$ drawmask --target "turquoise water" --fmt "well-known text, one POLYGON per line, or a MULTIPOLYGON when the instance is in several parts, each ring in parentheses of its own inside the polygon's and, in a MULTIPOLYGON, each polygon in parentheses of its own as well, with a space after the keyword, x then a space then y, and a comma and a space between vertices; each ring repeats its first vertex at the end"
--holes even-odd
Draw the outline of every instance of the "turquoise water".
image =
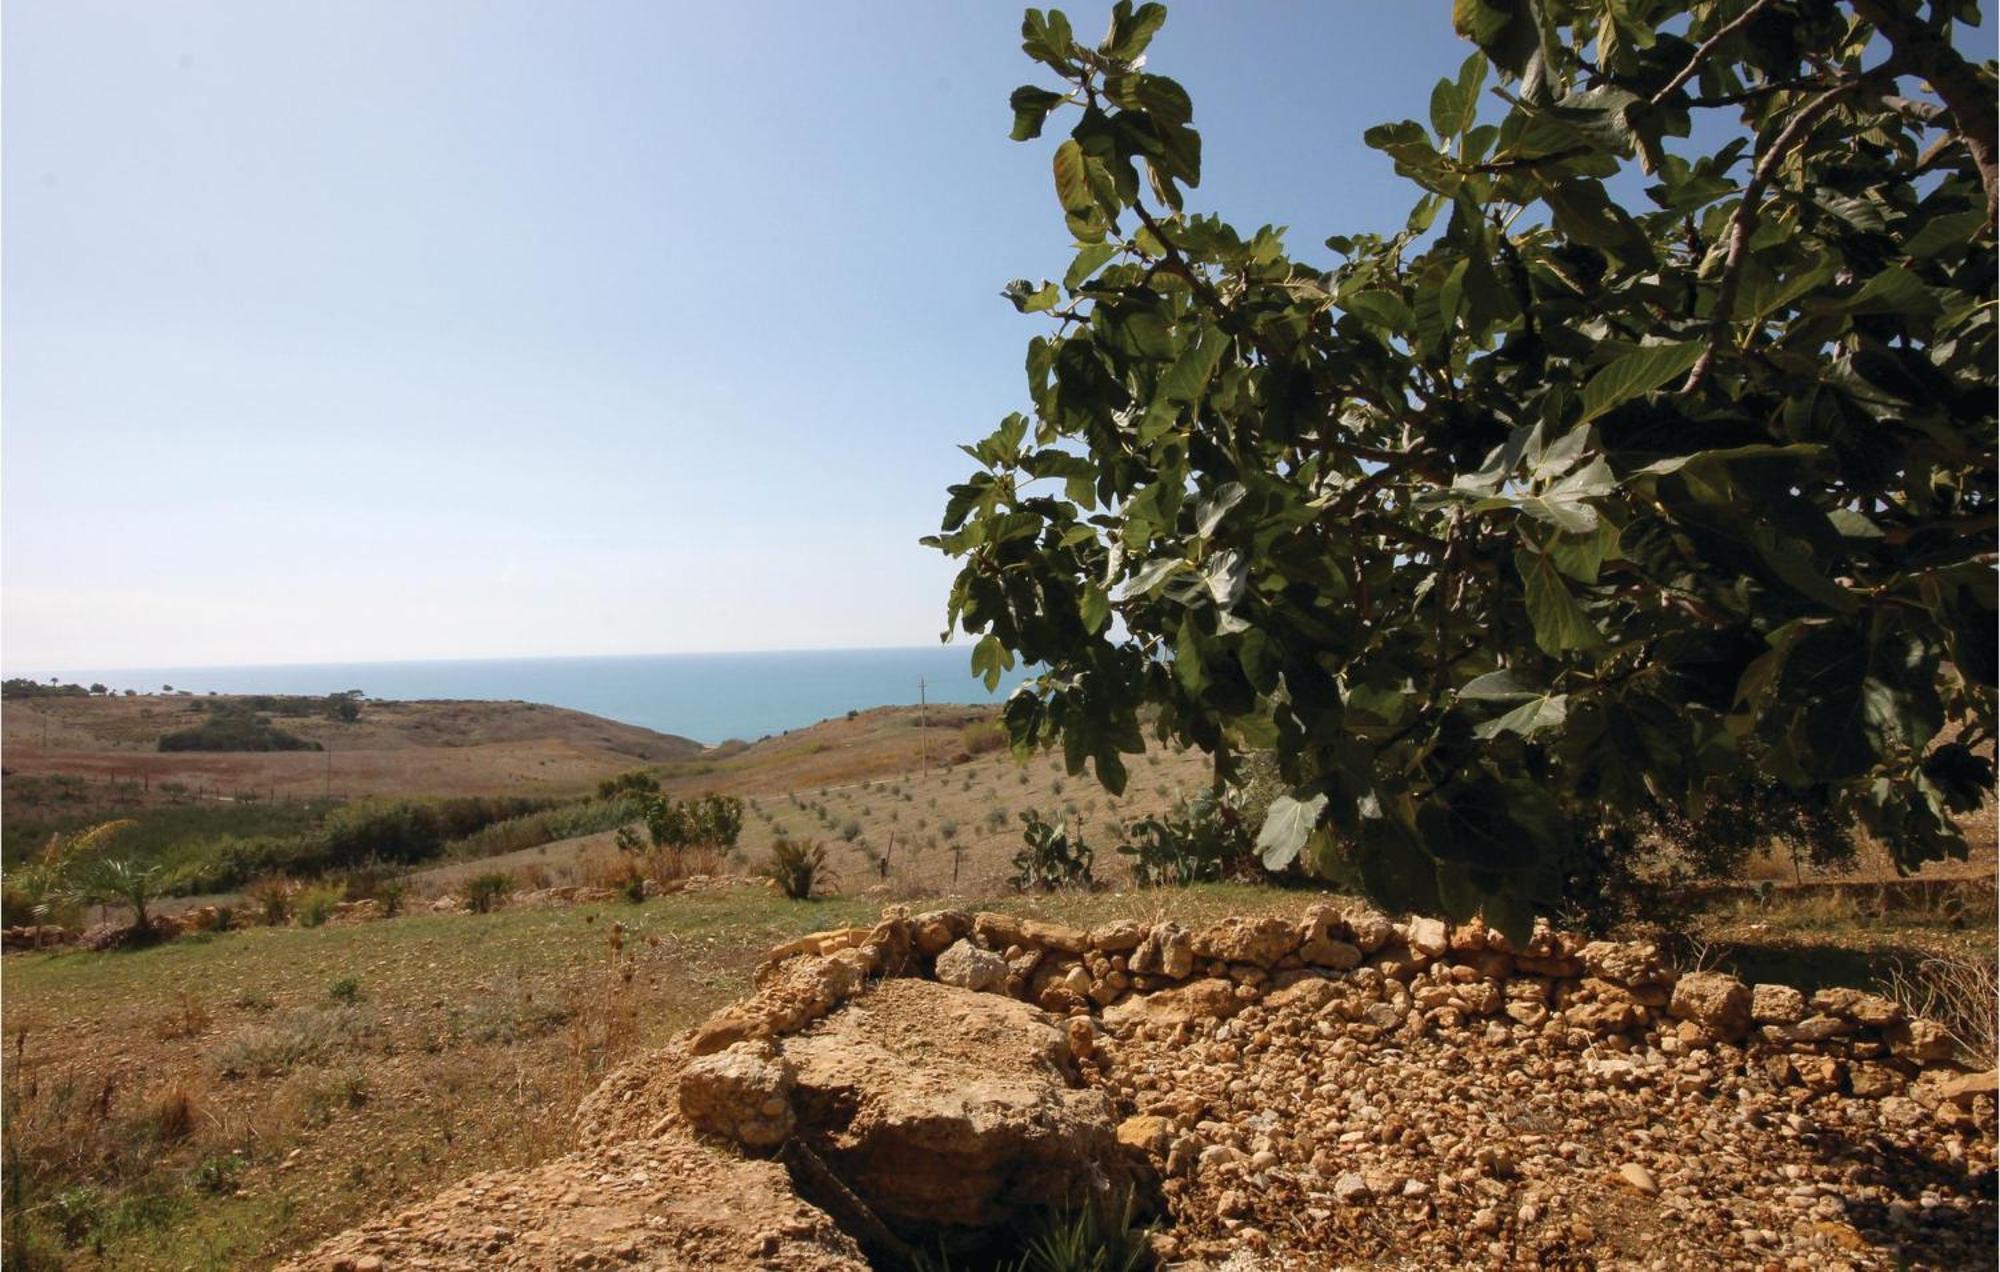
POLYGON ((531 701, 566 707, 711 744, 734 738, 750 740, 873 706, 916 703, 922 678, 929 702, 988 702, 1001 700, 1024 676, 1017 671, 992 694, 970 674, 968 645, 918 648, 747 653, 104 670, 51 668, 36 678, 156 692, 165 684, 195 692, 323 694, 357 688, 378 699, 446 698, 531 701))

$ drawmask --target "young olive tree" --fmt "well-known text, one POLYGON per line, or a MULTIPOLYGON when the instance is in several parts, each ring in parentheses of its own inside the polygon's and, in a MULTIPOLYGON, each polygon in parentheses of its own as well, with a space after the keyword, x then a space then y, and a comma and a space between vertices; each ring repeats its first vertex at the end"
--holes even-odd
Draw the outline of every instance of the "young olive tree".
POLYGON ((1246 233, 1183 206, 1202 164, 1189 94, 1141 59, 1166 11, 1120 2, 1101 44, 1079 43, 1061 12, 1028 12, 1023 47, 1052 81, 1013 93, 1014 138, 1035 139, 1052 116, 1074 123, 1053 154, 1054 191, 1077 248, 1060 281, 1010 283, 1008 298, 1050 324, 1027 348, 1029 414, 1014 414, 968 450, 981 469, 951 489, 936 547, 961 561, 948 609, 990 686, 1018 660, 1046 668, 1004 711, 1015 747, 1053 746, 1117 791, 1146 719, 1160 739, 1204 748, 1226 778, 1247 750, 1273 749, 1290 790, 1273 803, 1258 844, 1273 868, 1297 861, 1389 900, 1520 928, 1579 884, 1607 825, 1657 809, 1695 817, 1711 795, 1772 786, 1874 831, 1904 866, 1965 850, 1953 820, 1990 786, 1995 682, 1994 71, 1953 51, 1952 21, 1978 16, 1965 0, 1455 0, 1451 19, 1474 50, 1430 95, 1428 119, 1372 127, 1364 136, 1417 190, 1403 231, 1330 237, 1331 267, 1295 259, 1277 228, 1246 233))

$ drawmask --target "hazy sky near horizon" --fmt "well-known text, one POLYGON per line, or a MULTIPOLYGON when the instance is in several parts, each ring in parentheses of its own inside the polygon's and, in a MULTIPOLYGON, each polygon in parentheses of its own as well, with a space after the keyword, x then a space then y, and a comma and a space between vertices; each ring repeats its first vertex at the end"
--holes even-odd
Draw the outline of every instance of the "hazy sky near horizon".
MULTIPOLYGON (((594 4, 8 0, 0 81, 4 328, 0 328, 0 658, 7 670, 908 645, 936 640, 953 564, 917 545, 972 462, 955 450, 1025 403, 1021 355, 1040 321, 1017 315, 998 293, 1011 277, 1060 277, 1070 251, 1047 171, 1054 142, 1010 143, 1007 92, 1040 76, 1018 49, 1019 6, 1007 4, 594 4)), ((1376 121, 1424 117, 1431 85, 1465 57, 1443 4, 1180 4, 1154 45, 1150 65, 1189 88, 1205 143, 1205 181, 1190 202, 1240 225, 1289 224, 1295 251, 1328 262, 1327 233, 1398 226, 1414 195, 1358 137, 1376 121)), ((1079 32, 1100 32, 1108 5, 1068 6, 1079 32)))

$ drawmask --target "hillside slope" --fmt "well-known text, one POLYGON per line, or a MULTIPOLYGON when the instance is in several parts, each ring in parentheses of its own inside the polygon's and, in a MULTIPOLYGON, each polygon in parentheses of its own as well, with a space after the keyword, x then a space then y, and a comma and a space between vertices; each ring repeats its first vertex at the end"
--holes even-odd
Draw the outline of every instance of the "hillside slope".
POLYGON ((270 795, 455 794, 578 788, 625 768, 687 760, 705 751, 699 742, 562 708, 524 702, 439 700, 365 702, 355 722, 269 711, 275 726, 321 746, 324 750, 296 752, 158 752, 160 736, 199 723, 213 704, 249 702, 247 698, 144 695, 130 698, 45 698, 7 701, 0 713, 9 775, 74 774, 89 781, 130 780, 154 784, 171 781, 224 794, 251 790, 270 795))

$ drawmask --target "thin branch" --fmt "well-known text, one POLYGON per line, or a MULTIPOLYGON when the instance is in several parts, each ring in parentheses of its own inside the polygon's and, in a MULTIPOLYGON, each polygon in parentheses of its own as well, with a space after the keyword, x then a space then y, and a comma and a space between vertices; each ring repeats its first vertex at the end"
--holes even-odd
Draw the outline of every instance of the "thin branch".
POLYGON ((1683 69, 1651 99, 1651 105, 1658 106, 1695 76, 1704 62, 1719 44, 1747 25, 1771 4, 1773 0, 1757 0, 1735 19, 1725 24, 1699 46, 1683 69))
POLYGON ((2000 161, 1996 161, 1996 117, 1993 82, 1952 47, 1948 37, 1937 33, 1893 3, 1882 0, 1853 0, 1855 11, 1888 41, 1898 62, 1926 81, 1950 110, 1956 134, 1964 141, 1977 169, 1987 197, 1989 220, 2000 210, 2000 161))
POLYGON ((1731 327, 1731 317, 1748 254, 1748 244, 1760 216, 1764 190, 1792 148, 1840 99, 1863 83, 1866 77, 1845 82, 1811 100, 1788 122, 1759 161, 1732 218, 1723 275, 1711 319, 1707 347, 1696 361, 1680 390, 1683 395, 1696 391, 1706 380, 1731 327))

